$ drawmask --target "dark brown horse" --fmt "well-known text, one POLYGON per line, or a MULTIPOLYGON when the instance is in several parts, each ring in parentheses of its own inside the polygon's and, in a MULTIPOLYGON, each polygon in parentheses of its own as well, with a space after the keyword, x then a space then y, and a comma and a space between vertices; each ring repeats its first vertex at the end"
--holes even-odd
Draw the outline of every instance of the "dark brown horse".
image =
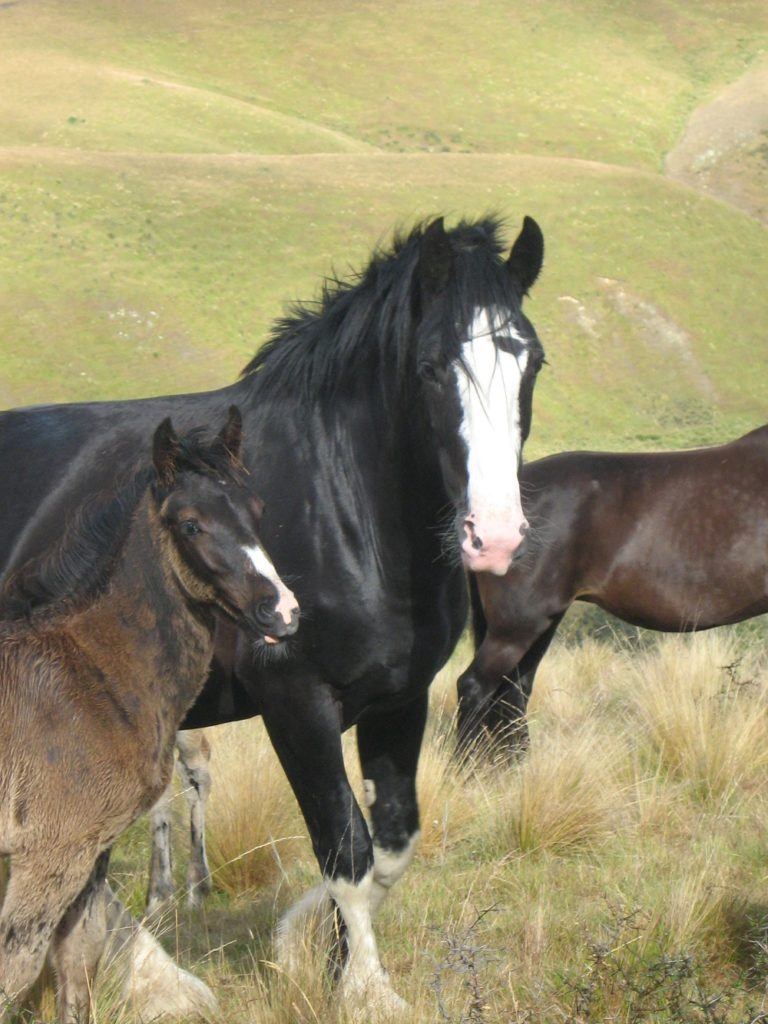
POLYGON ((477 655, 459 680, 459 743, 464 749, 487 735, 512 748, 526 742, 525 712, 537 668, 569 606, 576 600, 591 602, 632 625, 670 632, 696 631, 743 620, 768 611, 768 425, 723 446, 667 453, 629 454, 578 452, 557 455, 527 464, 520 474, 524 510, 531 526, 527 554, 503 576, 478 575, 472 592, 477 655))
POLYGON ((169 781, 177 727, 204 685, 212 657, 217 614, 223 613, 248 631, 254 642, 279 639, 295 631, 298 611, 293 597, 278 578, 257 537, 260 505, 236 459, 240 443, 240 413, 233 407, 223 434, 206 444, 198 431, 179 439, 166 418, 153 435, 153 466, 141 470, 108 501, 86 510, 59 546, 12 577, 0 598, 0 750, 0 853, 11 856, 11 876, 0 915, 0 1017, 35 981, 50 945, 58 982, 59 1020, 85 1022, 89 1014, 89 988, 105 943, 107 924, 106 871, 110 848, 120 833, 157 800, 169 781))

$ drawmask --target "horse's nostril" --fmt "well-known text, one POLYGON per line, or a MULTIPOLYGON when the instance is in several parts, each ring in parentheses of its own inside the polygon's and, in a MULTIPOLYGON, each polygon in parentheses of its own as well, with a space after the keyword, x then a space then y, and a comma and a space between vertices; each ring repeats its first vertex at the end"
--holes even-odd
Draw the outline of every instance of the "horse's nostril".
POLYGON ((464 528, 468 538, 472 546, 475 550, 481 550, 483 546, 482 538, 476 534, 474 521, 474 515, 470 515, 464 522, 464 528))

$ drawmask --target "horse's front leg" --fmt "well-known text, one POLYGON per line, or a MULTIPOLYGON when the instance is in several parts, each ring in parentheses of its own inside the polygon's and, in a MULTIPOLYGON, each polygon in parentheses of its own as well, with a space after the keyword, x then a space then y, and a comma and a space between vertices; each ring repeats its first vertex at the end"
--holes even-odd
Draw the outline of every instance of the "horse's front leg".
POLYGON ((458 750, 460 757, 488 753, 513 757, 528 747, 527 707, 537 668, 549 645, 564 613, 551 616, 539 616, 510 622, 510 627, 504 631, 489 629, 472 663, 458 679, 458 750))
POLYGON ((182 783, 182 790, 187 801, 190 814, 190 856, 187 874, 187 900, 190 907, 202 906, 203 898, 211 892, 212 885, 205 844, 205 810, 211 787, 210 762, 211 748, 203 729, 180 731, 177 735, 177 748, 178 754, 177 771, 182 783))
POLYGON ((330 897, 337 905, 345 926, 347 954, 340 981, 342 995, 355 1007, 364 1007, 369 1017, 379 1012, 389 1013, 405 1009, 405 1003, 396 995, 381 964, 372 925, 374 877, 374 851, 367 825, 350 787, 343 762, 339 708, 330 691, 315 675, 295 672, 288 678, 283 673, 278 685, 266 695, 263 711, 266 727, 305 817, 324 883, 289 910, 278 927, 278 956, 290 964, 302 919, 330 897))
POLYGON ((419 834, 419 815, 416 792, 416 774, 427 713, 428 697, 426 692, 412 702, 396 711, 367 716, 358 724, 357 741, 364 782, 364 800, 370 814, 373 830, 374 871, 370 905, 374 913, 393 885, 401 878, 413 857, 419 834))

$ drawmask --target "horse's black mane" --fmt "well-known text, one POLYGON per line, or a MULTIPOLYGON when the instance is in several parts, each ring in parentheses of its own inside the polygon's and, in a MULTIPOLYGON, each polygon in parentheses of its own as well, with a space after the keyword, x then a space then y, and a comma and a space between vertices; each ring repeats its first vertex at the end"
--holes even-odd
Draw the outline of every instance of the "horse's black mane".
MULTIPOLYGON (((348 280, 326 279, 319 299, 313 304, 296 304, 288 315, 276 321, 269 338, 243 370, 243 375, 264 373, 271 393, 283 386, 306 397, 332 402, 362 373, 375 369, 385 393, 400 392, 414 356, 412 340, 419 315, 417 273, 421 243, 428 221, 419 224, 408 234, 397 233, 390 248, 378 250, 365 269, 348 280)), ((463 221, 447 232, 456 260, 446 294, 442 337, 458 353, 461 328, 469 323, 477 306, 504 308, 519 305, 522 298, 502 260, 501 219, 493 214, 474 222, 463 221)))
MULTIPOLYGON (((164 490, 152 465, 144 465, 117 482, 113 492, 99 495, 85 502, 71 517, 60 541, 41 555, 32 559, 10 576, 0 591, 0 620, 17 620, 66 607, 73 608, 94 599, 105 590, 130 531, 136 509, 148 488, 153 488, 158 500, 162 500, 164 490)), ((191 472, 221 479, 238 480, 239 472, 221 438, 207 439, 204 429, 194 429, 180 439, 175 462, 178 473, 191 472)))

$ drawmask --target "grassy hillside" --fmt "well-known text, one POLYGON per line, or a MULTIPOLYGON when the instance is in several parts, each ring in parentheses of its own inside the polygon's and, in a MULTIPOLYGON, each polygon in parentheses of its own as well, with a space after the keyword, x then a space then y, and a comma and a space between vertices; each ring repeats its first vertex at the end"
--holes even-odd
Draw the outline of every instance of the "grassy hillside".
POLYGON ((0 250, 0 403, 5 405, 207 388, 232 379, 288 299, 313 296, 323 273, 358 267, 395 226, 442 211, 453 217, 499 210, 510 217, 510 237, 526 211, 541 220, 547 239, 547 268, 530 306, 553 364, 539 386, 533 453, 573 445, 647 445, 697 443, 733 434, 766 418, 766 233, 745 216, 662 178, 657 171, 692 107, 761 56, 768 46, 768 18, 763 3, 709 4, 655 3, 651 12, 600 0, 577 5, 345 4, 322 8, 300 2, 287 9, 258 4, 21 2, 0 7, 0 250))
POLYGON ((0 388, 5 404, 154 393, 212 387, 233 379, 288 298, 313 296, 322 273, 359 266, 392 226, 437 211, 478 213, 492 207, 510 213, 510 240, 523 213, 535 213, 547 235, 547 263, 529 307, 551 359, 537 395, 535 444, 539 450, 565 445, 687 443, 731 434, 765 419, 768 373, 768 296, 762 271, 768 260, 768 233, 747 217, 648 173, 547 158, 445 154, 338 155, 319 157, 121 155, 25 151, 1 155, 0 325, 5 353, 0 388))
POLYGON ((265 111, 298 117, 386 149, 518 152, 575 156, 657 168, 692 106, 766 49, 768 16, 761 0, 742 0, 725 8, 716 0, 696 4, 667 0, 638 5, 602 0, 470 4, 432 0, 416 5, 396 0, 384 4, 337 1, 322 6, 303 0, 286 5, 194 0, 167 3, 73 0, 65 5, 52 0, 22 1, 0 12, 7 51, 5 100, 0 118, 7 140, 90 147, 209 151, 297 151, 307 142, 286 134, 282 147, 261 119, 265 111), (126 112, 115 123, 116 104, 126 112), (170 82, 192 88, 170 90, 170 82))

